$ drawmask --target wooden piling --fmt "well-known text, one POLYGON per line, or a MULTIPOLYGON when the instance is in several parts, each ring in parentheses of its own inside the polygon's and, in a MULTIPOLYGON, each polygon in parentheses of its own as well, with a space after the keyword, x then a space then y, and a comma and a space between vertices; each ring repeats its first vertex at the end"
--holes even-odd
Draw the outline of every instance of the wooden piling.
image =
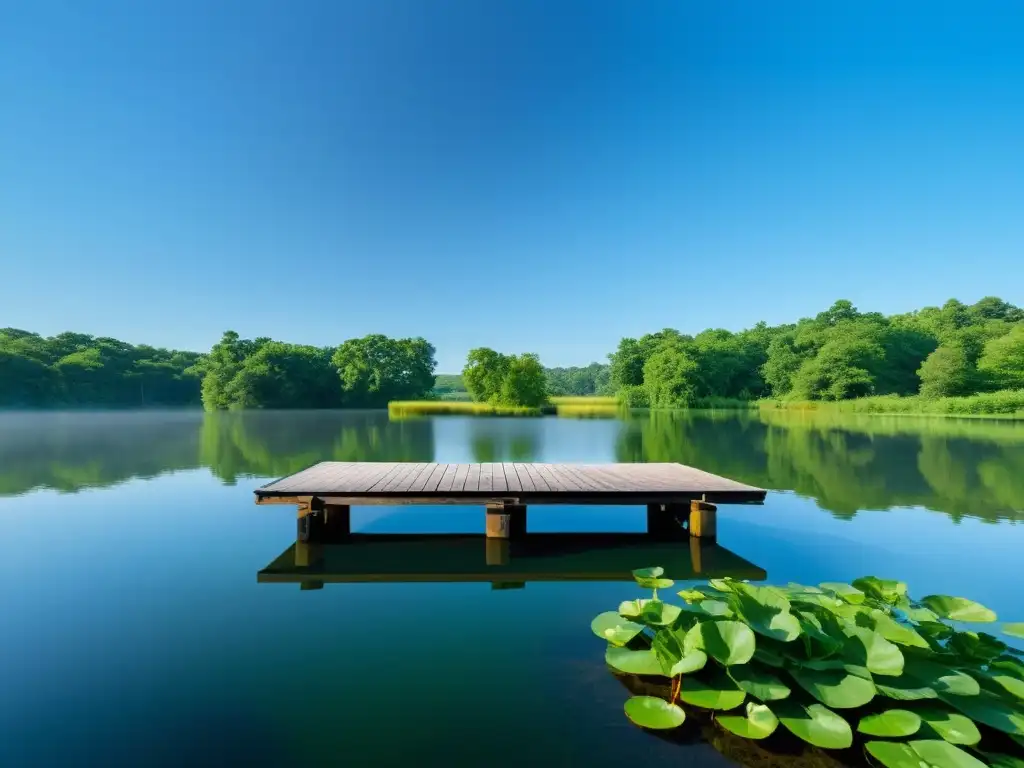
POLYGON ((486 505, 486 538, 505 539, 517 537, 526 533, 526 524, 527 510, 526 505, 498 503, 486 505))
POLYGON ((693 500, 690 507, 689 530, 691 536, 714 541, 717 537, 717 507, 713 504, 698 500, 693 500))

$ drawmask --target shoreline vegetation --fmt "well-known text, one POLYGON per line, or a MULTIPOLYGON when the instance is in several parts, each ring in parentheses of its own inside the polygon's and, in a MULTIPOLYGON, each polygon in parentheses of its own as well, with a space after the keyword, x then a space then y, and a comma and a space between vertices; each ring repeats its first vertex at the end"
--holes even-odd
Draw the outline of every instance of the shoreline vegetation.
POLYGON ((827 410, 844 413, 1010 418, 1024 418, 1024 310, 993 296, 968 305, 951 298, 943 305, 890 316, 861 311, 843 299, 817 315, 773 327, 763 322, 740 332, 712 328, 690 336, 672 328, 621 341, 607 362, 578 367, 545 368, 536 353, 506 354, 484 347, 471 350, 461 374, 436 374, 435 348, 422 337, 394 339, 377 333, 345 341, 335 348, 278 342, 267 337, 246 340, 230 330, 206 353, 167 350, 72 332, 49 337, 13 328, 0 329, 0 408, 118 408, 200 405, 207 410, 385 408, 397 418, 434 414, 608 417, 626 410, 744 409, 827 410))

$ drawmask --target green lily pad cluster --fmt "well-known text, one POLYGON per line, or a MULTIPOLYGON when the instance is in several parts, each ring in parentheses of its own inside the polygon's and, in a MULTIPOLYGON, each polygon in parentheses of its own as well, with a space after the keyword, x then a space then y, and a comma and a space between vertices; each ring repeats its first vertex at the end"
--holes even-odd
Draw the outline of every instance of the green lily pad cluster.
MULTIPOLYGON (((660 600, 658 590, 674 586, 659 566, 633 571, 638 585, 653 590, 652 598, 627 601, 592 620, 592 631, 607 642, 606 662, 619 673, 666 678, 667 696, 633 696, 624 707, 630 721, 650 729, 673 729, 685 723, 685 705, 713 711, 718 726, 747 739, 766 739, 781 727, 817 748, 843 750, 860 743, 873 762, 892 768, 992 766, 1024 766, 1024 652, 989 633, 962 628, 958 622, 996 622, 995 612, 966 598, 937 595, 911 600, 905 583, 865 576, 849 584, 761 586, 725 578, 680 591, 681 605, 660 600)), ((1003 635, 1024 637, 1022 624, 1004 624, 1003 635)))

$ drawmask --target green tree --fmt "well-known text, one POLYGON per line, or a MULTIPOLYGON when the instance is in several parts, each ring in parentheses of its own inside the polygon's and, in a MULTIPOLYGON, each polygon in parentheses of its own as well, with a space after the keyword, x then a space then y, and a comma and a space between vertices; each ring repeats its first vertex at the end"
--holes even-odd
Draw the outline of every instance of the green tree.
POLYGON ((1018 324, 1007 333, 986 343, 978 363, 978 370, 989 378, 997 388, 1024 388, 1024 324, 1018 324))
POLYGON ((509 362, 509 357, 489 348, 475 348, 469 352, 466 365, 463 370, 462 375, 463 381, 473 400, 480 402, 494 402, 500 395, 502 383, 507 373, 509 362))
POLYGON ((921 382, 920 395, 927 397, 934 397, 962 395, 969 392, 974 378, 974 371, 968 356, 963 347, 958 345, 941 345, 923 361, 918 373, 921 382))
POLYGON ((700 384, 698 363, 687 351, 683 343, 668 343, 648 358, 644 368, 644 388, 651 408, 684 408, 694 404, 700 384))
POLYGON ((530 353, 510 356, 498 398, 500 403, 507 405, 538 407, 544 404, 547 400, 546 379, 543 368, 537 355, 530 353))
POLYGON ((435 348, 422 338, 392 339, 379 333, 356 339, 347 340, 335 350, 332 360, 341 381, 342 394, 344 405, 360 407, 385 407, 389 401, 422 398, 428 396, 434 384, 435 348))

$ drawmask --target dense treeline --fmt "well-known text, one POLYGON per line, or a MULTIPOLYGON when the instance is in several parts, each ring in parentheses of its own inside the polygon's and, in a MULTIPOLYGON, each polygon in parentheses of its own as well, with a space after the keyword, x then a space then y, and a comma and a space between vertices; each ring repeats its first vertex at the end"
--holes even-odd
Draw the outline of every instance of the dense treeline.
POLYGON ((241 339, 235 331, 229 331, 192 369, 202 380, 202 403, 207 410, 262 408, 332 408, 337 407, 382 408, 391 400, 425 397, 434 384, 434 348, 422 338, 393 339, 379 334, 348 340, 336 348, 307 346, 274 341, 268 338, 241 339))
POLYGON ((574 396, 607 395, 615 394, 611 379, 610 365, 595 362, 585 367, 566 367, 544 368, 548 395, 555 396, 574 396))
POLYGON ((712 328, 690 337, 670 328, 638 339, 624 338, 611 358, 611 383, 627 405, 667 408, 692 406, 710 398, 750 399, 768 397, 802 400, 840 400, 870 395, 922 395, 928 397, 959 395, 1024 387, 1024 311, 1000 299, 989 296, 969 306, 951 298, 945 305, 893 316, 859 312, 848 300, 837 301, 830 309, 796 323, 772 327, 762 323, 738 333, 712 328))
POLYGON ((498 405, 536 408, 546 403, 548 396, 544 371, 537 355, 528 353, 517 355, 506 355, 487 348, 477 348, 470 351, 462 377, 468 391, 475 401, 498 405))
POLYGON ((134 345, 116 339, 69 332, 49 337, 14 328, 0 329, 0 407, 104 406, 109 407, 127 407, 198 404, 200 399, 200 382, 189 370, 201 356, 196 353, 134 345))

